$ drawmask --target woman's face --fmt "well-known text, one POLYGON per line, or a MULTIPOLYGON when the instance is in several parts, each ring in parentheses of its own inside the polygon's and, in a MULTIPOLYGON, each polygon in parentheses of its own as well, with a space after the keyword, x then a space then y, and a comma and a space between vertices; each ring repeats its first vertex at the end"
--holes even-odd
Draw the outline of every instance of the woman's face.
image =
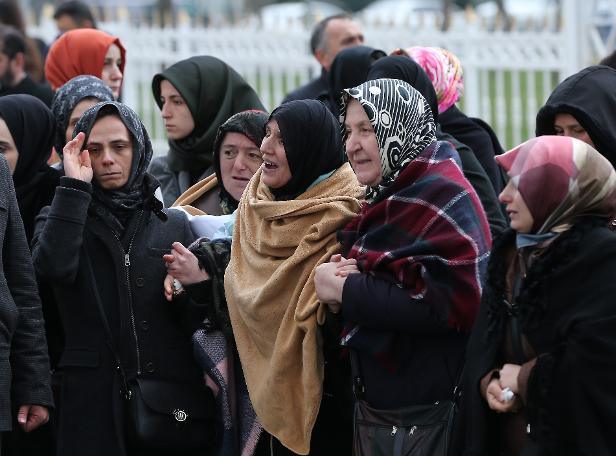
POLYGON ((7 160, 11 174, 12 175, 14 173, 17 163, 19 155, 18 151, 16 147, 11 133, 4 119, 0 118, 0 152, 4 155, 7 160))
POLYGON ((107 115, 97 120, 91 129, 86 146, 90 156, 94 178, 101 187, 106 190, 114 190, 122 188, 127 183, 130 176, 133 155, 132 136, 118 115, 107 115))
POLYGON ((68 143, 73 137, 74 127, 85 111, 99 102, 99 100, 93 97, 89 97, 81 100, 73 109, 70 115, 69 121, 65 133, 65 139, 68 143))
POLYGON ((174 86, 167 80, 162 80, 160 86, 161 117, 164 123, 168 138, 172 140, 179 140, 185 138, 194 130, 195 124, 193 117, 188 106, 183 98, 174 86))
POLYGON ((499 201, 505 206, 510 219, 510 227, 519 233, 525 234, 530 232, 534 224, 534 219, 516 186, 514 185, 513 180, 510 180, 499 196, 499 201))
POLYGON ((111 90, 115 99, 119 98, 123 77, 123 75, 120 69, 122 65, 122 58, 120 48, 115 44, 111 44, 107 51, 104 60, 103 71, 102 69, 101 79, 111 90))
POLYGON ((375 186, 381 182, 382 178, 382 172, 379 148, 375 132, 364 109, 357 100, 351 99, 347 106, 345 122, 346 141, 345 146, 347 156, 356 175, 358 180, 362 185, 375 186))
POLYGON ((245 135, 237 132, 230 132, 226 134, 220 147, 219 158, 222 179, 222 183, 227 192, 236 200, 239 201, 243 192, 252 176, 254 175, 263 162, 259 148, 245 135))
POLYGON ((567 113, 559 113, 555 115, 554 124, 556 135, 576 138, 594 147, 595 147, 588 133, 580 124, 575 117, 567 113))
POLYGON ((266 124, 265 135, 260 148, 263 161, 262 170, 262 180, 264 184, 273 189, 281 188, 291 180, 292 175, 288 163, 280 130, 276 120, 272 119, 266 124))

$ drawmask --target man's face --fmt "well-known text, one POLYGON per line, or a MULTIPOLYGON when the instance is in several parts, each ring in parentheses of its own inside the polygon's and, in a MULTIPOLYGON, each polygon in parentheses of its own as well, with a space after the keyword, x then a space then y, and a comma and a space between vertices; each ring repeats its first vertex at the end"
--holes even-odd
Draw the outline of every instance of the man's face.
POLYGON ((329 71, 332 63, 337 54, 343 49, 354 46, 364 44, 364 37, 359 24, 349 19, 333 19, 327 25, 324 36, 325 45, 323 49, 316 51, 315 56, 321 65, 325 70, 329 71))

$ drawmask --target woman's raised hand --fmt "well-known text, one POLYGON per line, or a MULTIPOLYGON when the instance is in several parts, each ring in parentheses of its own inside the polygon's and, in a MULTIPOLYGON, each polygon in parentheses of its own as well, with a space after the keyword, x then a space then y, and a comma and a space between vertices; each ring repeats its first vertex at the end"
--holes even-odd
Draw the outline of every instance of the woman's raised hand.
POLYGON ((85 133, 81 132, 63 147, 63 163, 65 175, 88 183, 92 181, 93 173, 89 152, 86 150, 81 150, 85 140, 85 133))

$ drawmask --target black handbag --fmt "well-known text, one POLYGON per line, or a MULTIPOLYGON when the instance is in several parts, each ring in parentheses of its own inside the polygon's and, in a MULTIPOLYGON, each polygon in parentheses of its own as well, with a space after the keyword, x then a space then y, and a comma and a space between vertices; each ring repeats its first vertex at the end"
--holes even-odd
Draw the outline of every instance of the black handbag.
POLYGON ((362 398, 364 390, 359 368, 359 361, 356 353, 351 348, 351 357, 353 372, 353 387, 355 395, 353 449, 353 456, 447 456, 457 408, 456 401, 458 394, 457 385, 454 389, 451 399, 432 404, 411 406, 390 410, 379 410, 368 405, 362 398))
POLYGON ((139 378, 128 387, 128 436, 133 446, 146 450, 169 452, 200 452, 206 454, 215 448, 216 436, 214 398, 207 387, 200 388, 162 380, 139 378))
POLYGON ((190 452, 211 453, 217 446, 217 434, 216 403, 212 391, 204 385, 196 385, 174 381, 139 376, 129 383, 117 351, 96 284, 94 273, 89 256, 85 254, 87 264, 92 281, 94 296, 108 341, 108 346, 114 357, 122 384, 122 396, 127 401, 126 414, 127 435, 131 445, 141 450, 181 453, 190 452))

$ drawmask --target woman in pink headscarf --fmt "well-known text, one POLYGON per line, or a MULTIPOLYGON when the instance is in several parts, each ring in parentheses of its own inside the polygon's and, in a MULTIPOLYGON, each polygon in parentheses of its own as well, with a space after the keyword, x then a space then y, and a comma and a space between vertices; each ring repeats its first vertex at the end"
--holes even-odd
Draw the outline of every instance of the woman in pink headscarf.
POLYGON ((616 234, 605 227, 616 211, 616 173, 610 163, 591 146, 575 138, 554 136, 543 136, 531 140, 498 157, 497 162, 511 179, 499 197, 511 219, 511 229, 496 240, 492 250, 480 313, 468 346, 465 388, 463 396, 460 438, 466 440, 459 454, 488 455, 543 455, 616 454, 616 441, 613 436, 613 424, 616 420, 616 307, 613 302, 616 291, 616 234))
POLYGON ((494 161, 494 156, 504 152, 495 134, 489 125, 480 119, 471 118, 458 109, 456 104, 462 95, 464 87, 462 66, 458 58, 449 51, 441 48, 416 46, 408 48, 404 51, 423 68, 432 82, 437 95, 439 122, 443 131, 452 135, 458 140, 472 149, 489 178, 497 194, 502 190, 504 183, 502 175, 494 161))

